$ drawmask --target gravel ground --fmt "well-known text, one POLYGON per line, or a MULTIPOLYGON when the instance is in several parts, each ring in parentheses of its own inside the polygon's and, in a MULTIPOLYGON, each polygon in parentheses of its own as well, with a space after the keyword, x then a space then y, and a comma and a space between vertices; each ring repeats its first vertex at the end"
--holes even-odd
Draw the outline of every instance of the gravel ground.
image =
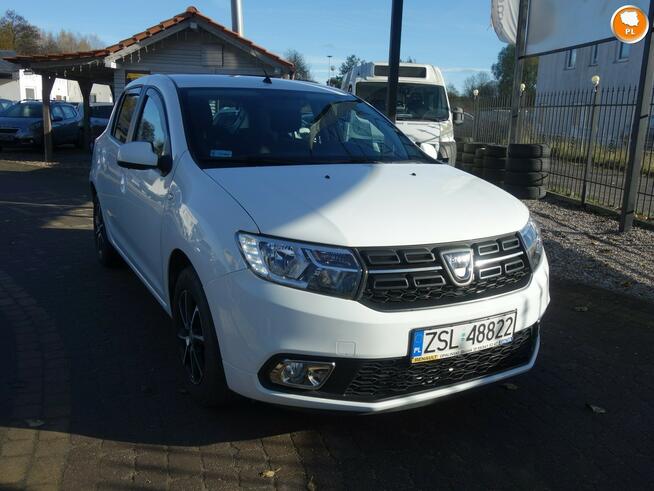
POLYGON ((525 202, 542 228, 546 250, 549 259, 552 276, 576 281, 593 286, 598 286, 654 302, 654 231, 635 227, 627 234, 618 234, 618 223, 616 219, 581 210, 578 207, 549 198, 541 201, 525 202))

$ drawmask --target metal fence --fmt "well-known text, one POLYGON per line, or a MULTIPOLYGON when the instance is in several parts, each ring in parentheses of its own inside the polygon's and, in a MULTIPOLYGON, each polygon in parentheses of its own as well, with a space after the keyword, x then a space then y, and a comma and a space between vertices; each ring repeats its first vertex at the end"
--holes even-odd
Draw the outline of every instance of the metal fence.
MULTIPOLYGON (((616 210, 621 208, 625 185, 625 173, 628 159, 629 143, 637 92, 635 87, 599 87, 595 89, 532 94, 522 94, 518 139, 524 143, 547 143, 552 147, 551 174, 548 186, 549 190, 586 203, 596 204, 616 210)), ((472 137, 475 141, 504 144, 508 143, 511 108, 509 97, 479 98, 470 102, 471 114, 464 124, 455 128, 455 135, 462 137, 472 137)), ((641 220, 654 220, 654 152, 652 146, 654 138, 654 129, 650 118, 636 204, 636 213, 641 220)))

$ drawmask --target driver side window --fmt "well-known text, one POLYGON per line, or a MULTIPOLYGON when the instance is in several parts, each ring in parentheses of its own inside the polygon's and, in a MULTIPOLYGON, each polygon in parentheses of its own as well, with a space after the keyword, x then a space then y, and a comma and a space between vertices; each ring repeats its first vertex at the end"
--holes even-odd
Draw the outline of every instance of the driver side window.
POLYGON ((160 157, 169 153, 169 146, 167 129, 165 113, 162 101, 156 92, 149 90, 147 93, 140 119, 134 135, 133 141, 143 141, 152 143, 153 151, 160 157))

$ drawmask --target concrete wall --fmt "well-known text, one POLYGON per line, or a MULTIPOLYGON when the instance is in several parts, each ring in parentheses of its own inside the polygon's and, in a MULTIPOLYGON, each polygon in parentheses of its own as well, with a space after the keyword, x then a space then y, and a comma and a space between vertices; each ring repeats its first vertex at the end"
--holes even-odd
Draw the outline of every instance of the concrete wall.
MULTIPOLYGON (((34 99, 42 99, 42 93, 41 76, 34 74, 26 74, 24 70, 20 70, 19 75, 19 79, 9 84, 0 84, 0 97, 14 100, 29 99, 28 95, 33 95, 34 99)), ((82 102, 82 98, 78 83, 74 81, 56 78, 51 94, 51 99, 56 99, 74 102, 82 102)), ((95 95, 95 102, 112 102, 111 90, 108 85, 102 85, 94 84, 92 91, 92 102, 95 95)))
MULTIPOLYGON (((111 91, 111 87, 108 85, 94 84, 91 90, 91 103, 96 102, 113 102, 111 91)), ((67 80, 68 85, 67 89, 68 93, 68 100, 72 102, 82 102, 82 95, 77 81, 67 80)))
POLYGON ((5 99, 14 100, 18 100, 20 96, 20 88, 18 80, 4 79, 0 79, 0 98, 5 99))
POLYGON ((567 51, 543 56, 539 58, 539 67, 536 87, 539 93, 565 90, 586 89, 591 87, 591 78, 595 75, 600 75, 602 87, 611 87, 634 86, 638 83, 639 73, 643 49, 643 43, 637 43, 631 46, 628 60, 618 60, 619 41, 615 41, 599 44, 598 49, 597 65, 591 64, 592 46, 578 49, 575 68, 566 69, 567 51))

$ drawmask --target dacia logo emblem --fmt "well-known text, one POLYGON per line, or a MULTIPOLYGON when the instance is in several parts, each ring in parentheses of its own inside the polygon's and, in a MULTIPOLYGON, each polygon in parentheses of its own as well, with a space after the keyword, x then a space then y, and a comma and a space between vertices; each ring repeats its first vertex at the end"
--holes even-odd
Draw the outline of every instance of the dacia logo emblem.
POLYGON ((464 286, 468 285, 472 282, 474 275, 474 262, 472 249, 468 248, 458 248, 460 249, 446 250, 441 252, 440 254, 443 265, 453 283, 458 286, 464 286))

